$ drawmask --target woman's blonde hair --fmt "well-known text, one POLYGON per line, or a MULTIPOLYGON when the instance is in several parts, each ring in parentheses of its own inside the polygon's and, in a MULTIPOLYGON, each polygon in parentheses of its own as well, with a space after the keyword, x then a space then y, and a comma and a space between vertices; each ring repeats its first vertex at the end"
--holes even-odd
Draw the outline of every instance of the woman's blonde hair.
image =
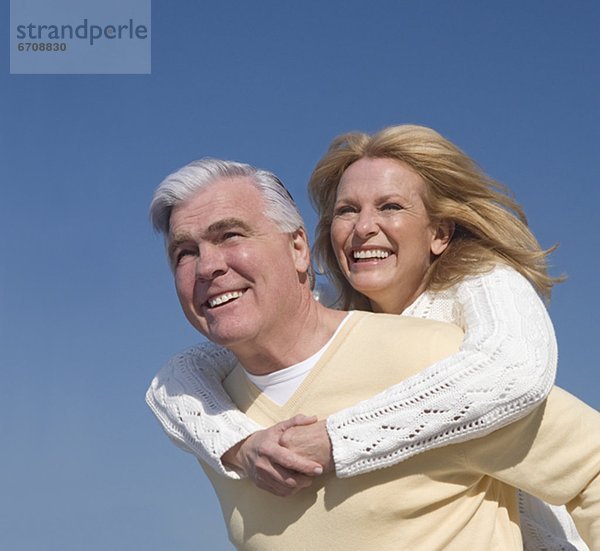
POLYGON ((450 221, 454 224, 454 232, 449 245, 443 253, 434 259, 426 276, 426 288, 436 290, 448 288, 466 276, 489 271, 495 264, 503 263, 512 267, 530 281, 539 294, 549 300, 553 285, 563 279, 549 276, 547 270, 547 257, 556 247, 543 251, 528 226, 524 212, 511 196, 507 188, 484 174, 474 161, 453 144, 432 129, 413 125, 401 125, 386 128, 372 135, 355 131, 334 138, 327 152, 316 165, 309 182, 309 194, 320 218, 316 232, 314 255, 320 269, 325 269, 334 284, 341 292, 341 302, 344 307, 369 308, 368 300, 350 286, 339 267, 331 242, 330 234, 337 189, 343 173, 351 164, 362 158, 391 158, 406 164, 420 176, 425 183, 422 198, 431 222, 450 221))

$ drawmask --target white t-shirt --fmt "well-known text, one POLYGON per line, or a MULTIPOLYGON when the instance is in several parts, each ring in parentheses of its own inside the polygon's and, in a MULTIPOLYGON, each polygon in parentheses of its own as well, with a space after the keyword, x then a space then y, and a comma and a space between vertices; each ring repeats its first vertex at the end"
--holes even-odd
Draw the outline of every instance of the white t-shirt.
POLYGON ((347 313, 332 336, 320 350, 305 360, 286 368, 264 375, 253 375, 244 370, 244 372, 251 382, 261 390, 267 397, 280 406, 284 405, 291 397, 302 383, 305 378, 328 348, 335 337, 344 325, 349 317, 347 313))

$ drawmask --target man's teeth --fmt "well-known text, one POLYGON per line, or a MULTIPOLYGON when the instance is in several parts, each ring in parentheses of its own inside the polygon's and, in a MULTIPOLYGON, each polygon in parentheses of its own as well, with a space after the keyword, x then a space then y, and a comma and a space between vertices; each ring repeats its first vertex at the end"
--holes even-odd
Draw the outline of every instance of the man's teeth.
POLYGON ((388 257, 390 253, 384 250, 371 249, 370 250, 353 251, 353 259, 368 259, 373 258, 384 259, 388 257))
POLYGON ((229 292, 219 296, 213 298, 208 300, 208 305, 212 308, 218 306, 227 302, 231 300, 236 299, 242 296, 242 292, 237 291, 235 292, 229 292))

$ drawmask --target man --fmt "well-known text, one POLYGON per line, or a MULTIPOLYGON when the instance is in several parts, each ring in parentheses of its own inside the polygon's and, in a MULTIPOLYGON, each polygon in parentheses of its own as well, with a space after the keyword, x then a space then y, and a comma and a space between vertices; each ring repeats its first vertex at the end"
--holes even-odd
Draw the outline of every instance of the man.
MULTIPOLYGON (((456 327, 436 322, 360 312, 346 313, 327 309, 312 298, 309 249, 302 221, 289 195, 274 176, 244 165, 206 159, 189 165, 165 180, 156 192, 152 208, 154 225, 165 233, 178 296, 188 321, 206 337, 232 351, 240 362, 224 383, 235 404, 261 425, 272 425, 304 410, 322 417, 368 397, 458 350, 462 336, 456 327)), ((205 468, 217 491, 233 543, 240 549, 257 550, 386 549, 522 549, 515 486, 550 502, 567 504, 581 532, 592 548, 600 544, 600 444, 589 436, 600 434, 600 415, 563 391, 557 390, 534 414, 486 437, 426 452, 395 466, 351 479, 338 479, 327 473, 292 497, 283 499, 257 489, 250 481, 222 478, 205 468)))

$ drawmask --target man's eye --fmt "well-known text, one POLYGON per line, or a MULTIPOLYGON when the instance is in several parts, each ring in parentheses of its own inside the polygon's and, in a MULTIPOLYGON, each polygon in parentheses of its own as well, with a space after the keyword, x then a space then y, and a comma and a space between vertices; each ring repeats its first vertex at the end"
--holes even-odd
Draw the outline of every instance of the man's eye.
POLYGON ((195 254, 195 251, 191 249, 182 249, 176 253, 175 258, 176 263, 178 264, 184 259, 195 254))
POLYGON ((222 235, 222 239, 224 240, 227 240, 242 236, 242 234, 238 232, 232 231, 228 231, 230 232, 226 232, 222 235))

